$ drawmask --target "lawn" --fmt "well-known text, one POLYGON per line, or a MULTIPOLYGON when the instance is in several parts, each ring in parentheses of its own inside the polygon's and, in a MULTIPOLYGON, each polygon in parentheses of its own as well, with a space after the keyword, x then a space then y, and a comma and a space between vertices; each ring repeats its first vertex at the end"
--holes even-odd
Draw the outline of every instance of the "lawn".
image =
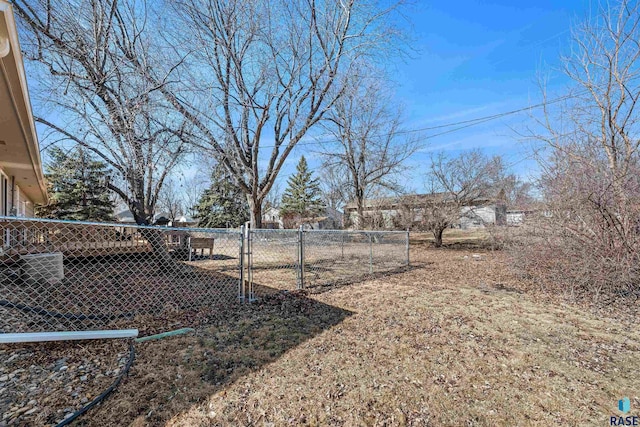
MULTIPOLYGON (((136 345, 137 357, 127 379, 105 403, 86 414, 77 425, 167 425, 172 426, 251 425, 609 425, 609 416, 618 415, 617 399, 631 397, 632 414, 638 414, 640 382, 640 338, 637 317, 565 303, 536 292, 537 287, 519 281, 509 268, 506 253, 464 249, 433 249, 420 239, 412 240, 412 271, 308 294, 274 294, 190 335, 136 345)), ((87 349, 85 342, 68 345, 67 349, 87 349)))

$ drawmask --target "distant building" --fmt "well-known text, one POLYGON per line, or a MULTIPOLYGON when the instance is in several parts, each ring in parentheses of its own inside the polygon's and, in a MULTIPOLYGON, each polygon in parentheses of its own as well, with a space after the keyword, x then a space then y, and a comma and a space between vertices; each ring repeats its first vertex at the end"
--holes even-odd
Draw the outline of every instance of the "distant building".
POLYGON ((512 226, 517 226, 523 224, 527 213, 527 211, 523 210, 509 210, 506 212, 507 218, 507 225, 512 226))
MULTIPOLYGON (((199 221, 187 215, 182 215, 172 219, 170 214, 166 212, 161 212, 153 215, 152 224, 161 226, 180 227, 196 227, 199 221)), ((127 207, 115 213, 116 221, 125 224, 137 224, 132 213, 127 207)))
POLYGON ((181 216, 174 218, 169 224, 169 226, 174 227, 196 227, 200 221, 188 215, 181 215, 181 216))
POLYGON ((455 226, 462 229, 466 229, 483 228, 488 225, 507 225, 506 205, 487 200, 486 204, 461 207, 461 216, 458 222, 455 226))
POLYGON ((262 227, 269 229, 298 228, 301 225, 307 229, 321 230, 326 229, 342 229, 344 214, 339 210, 332 208, 325 208, 324 212, 314 217, 307 217, 283 216, 279 208, 269 207, 263 211, 262 220, 262 227))
MULTIPOLYGON (((410 214, 412 223, 420 223, 423 219, 424 211, 423 207, 430 202, 446 203, 450 193, 432 193, 428 194, 415 194, 391 197, 384 197, 365 200, 363 215, 369 218, 377 218, 380 228, 394 229, 398 219, 402 215, 410 214)), ((507 225, 507 219, 506 204, 497 198, 493 199, 486 198, 478 200, 474 203, 460 208, 460 218, 452 227, 466 229, 482 228, 488 225, 507 225)), ((357 225, 358 219, 357 206, 355 202, 351 202, 345 206, 345 218, 351 224, 357 225)))
POLYGON ((284 228, 284 223, 280 213, 280 209, 276 207, 269 207, 262 211, 262 227, 266 229, 280 229, 284 228))
POLYGON ((127 209, 122 210, 115 213, 115 217, 117 222, 125 224, 136 224, 136 222, 133 215, 131 211, 127 208, 127 209))

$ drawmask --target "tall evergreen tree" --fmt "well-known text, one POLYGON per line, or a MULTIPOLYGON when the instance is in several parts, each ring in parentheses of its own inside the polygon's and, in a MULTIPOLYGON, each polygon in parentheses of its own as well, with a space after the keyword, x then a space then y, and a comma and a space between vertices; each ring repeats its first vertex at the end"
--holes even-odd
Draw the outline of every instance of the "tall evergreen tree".
POLYGON ((108 172, 106 164, 96 160, 82 147, 77 147, 67 152, 57 147, 52 149, 50 153, 51 159, 45 169, 45 175, 48 182, 50 195, 50 204, 36 208, 36 215, 48 218, 71 220, 96 221, 112 221, 115 206, 110 196, 110 191, 107 187, 105 177, 108 172))
POLYGON ((226 170, 223 165, 219 165, 214 168, 211 178, 212 181, 210 187, 203 192, 196 206, 194 207, 195 213, 194 217, 199 219, 199 226, 204 227, 219 228, 240 226, 249 219, 249 211, 246 198, 241 190, 230 175, 226 170))
POLYGON ((282 200, 281 211, 282 215, 297 216, 301 218, 314 216, 323 211, 325 207, 322 198, 322 192, 319 185, 318 180, 312 177, 312 172, 308 169, 308 165, 304 156, 302 156, 297 166, 297 173, 288 179, 288 186, 283 196, 282 200))

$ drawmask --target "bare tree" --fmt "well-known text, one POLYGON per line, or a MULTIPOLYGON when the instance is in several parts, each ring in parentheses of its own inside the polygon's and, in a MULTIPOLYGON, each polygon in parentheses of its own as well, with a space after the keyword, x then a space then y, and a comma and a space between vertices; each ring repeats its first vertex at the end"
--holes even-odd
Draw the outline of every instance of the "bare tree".
POLYGON ((349 202, 347 183, 346 177, 342 174, 341 167, 337 165, 329 165, 325 161, 319 173, 319 181, 324 202, 327 207, 339 210, 344 209, 345 205, 349 202))
POLYGON ((26 56, 39 74, 37 81, 37 95, 53 113, 46 116, 44 105, 36 115, 36 120, 53 131, 52 137, 59 141, 68 141, 86 148, 107 163, 113 173, 107 185, 127 204, 138 224, 149 224, 152 220, 159 194, 167 176, 186 151, 187 123, 181 115, 174 114, 173 106, 167 102, 162 90, 166 87, 169 75, 162 76, 156 80, 150 80, 142 70, 159 67, 160 55, 154 44, 153 11, 143 2, 132 0, 15 0, 14 6, 24 31, 26 56))
POLYGON ((266 2, 257 0, 182 0, 173 4, 184 32, 184 44, 196 47, 188 58, 192 66, 188 74, 184 69, 182 82, 192 82, 193 98, 173 96, 173 103, 199 131, 202 147, 206 147, 229 170, 246 196, 250 207, 252 224, 260 227, 262 207, 286 159, 297 144, 323 117, 343 92, 344 76, 349 75, 354 61, 365 55, 373 55, 391 45, 397 32, 390 17, 399 5, 395 4, 386 9, 380 9, 376 2, 360 0, 335 1, 279 0, 266 2), (203 102, 203 94, 207 95, 207 102, 203 102))
POLYGON ((422 207, 420 227, 434 234, 436 248, 442 244, 443 231, 456 224, 463 218, 476 218, 475 211, 478 207, 494 201, 499 192, 501 177, 505 174, 500 169, 504 165, 499 157, 490 158, 477 149, 463 152, 455 158, 448 157, 442 152, 432 156, 427 185, 430 193, 417 199, 414 203, 422 207))
POLYGON ((548 149, 540 160, 543 172, 540 184, 545 203, 545 215, 540 216, 532 243, 519 246, 524 251, 539 250, 538 259, 547 259, 544 268, 536 264, 535 269, 549 275, 549 282, 568 284, 572 290, 583 289, 596 296, 605 291, 609 293, 638 293, 637 263, 640 259, 639 245, 640 189, 640 130, 637 105, 640 98, 640 2, 621 0, 600 4, 596 17, 590 17, 574 29, 572 51, 563 60, 563 71, 572 81, 571 91, 563 103, 548 103, 543 119, 538 122, 544 131, 533 130, 531 135, 548 149))
POLYGON ((180 216, 186 214, 186 210, 185 206, 186 202, 184 190, 182 185, 174 179, 169 178, 164 184, 159 194, 158 204, 158 208, 169 215, 169 219, 174 220, 180 216))
POLYGON ((361 228, 365 225, 365 200, 374 193, 383 190, 398 191, 400 188, 394 179, 402 171, 406 169, 404 163, 418 148, 417 135, 402 133, 401 126, 402 118, 400 110, 394 106, 391 93, 384 85, 382 79, 375 78, 370 68, 360 64, 347 79, 343 95, 335 102, 334 107, 326 116, 325 129, 335 138, 336 142, 326 143, 321 154, 324 158, 324 168, 337 177, 342 177, 347 197, 355 203, 357 211, 356 227, 361 228))
POLYGON ((281 187, 279 182, 275 182, 272 187, 268 195, 265 200, 265 204, 264 207, 269 208, 279 208, 281 204, 282 197, 282 193, 281 187))
POLYGON ((490 161, 494 163, 487 173, 492 174, 487 177, 487 181, 494 187, 493 192, 496 194, 503 192, 501 197, 508 207, 513 207, 521 209, 527 209, 535 204, 535 200, 532 194, 533 190, 533 183, 529 180, 524 180, 515 174, 508 171, 510 166, 505 163, 503 157, 499 156, 494 156, 490 161))
POLYGON ((194 216, 196 212, 196 207, 204 191, 210 186, 211 180, 209 176, 201 176, 197 175, 189 179, 185 179, 181 187, 182 191, 184 206, 184 213, 189 215, 194 216))

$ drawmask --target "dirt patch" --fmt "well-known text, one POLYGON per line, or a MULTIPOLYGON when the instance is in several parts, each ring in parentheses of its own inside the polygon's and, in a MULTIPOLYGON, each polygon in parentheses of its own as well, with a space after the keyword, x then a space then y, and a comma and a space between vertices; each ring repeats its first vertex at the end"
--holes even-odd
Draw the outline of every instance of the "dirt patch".
POLYGON ((43 280, 25 280, 20 276, 0 281, 0 309, 3 315, 0 319, 0 332, 29 332, 47 330, 73 330, 112 329, 116 327, 133 327, 142 323, 149 326, 155 318, 157 327, 161 328, 165 325, 164 318, 175 317, 176 313, 218 313, 237 303, 238 270, 229 266, 217 260, 186 262, 175 262, 169 266, 160 264, 150 258, 137 255, 122 255, 103 257, 91 257, 64 262, 65 277, 59 283, 51 284, 43 280))
POLYGON ((112 383, 122 370, 129 354, 127 342, 119 341, 51 343, 43 343, 24 345, 10 345, 0 346, 0 411, 2 415, 0 425, 49 425, 57 423, 92 400, 112 383))

